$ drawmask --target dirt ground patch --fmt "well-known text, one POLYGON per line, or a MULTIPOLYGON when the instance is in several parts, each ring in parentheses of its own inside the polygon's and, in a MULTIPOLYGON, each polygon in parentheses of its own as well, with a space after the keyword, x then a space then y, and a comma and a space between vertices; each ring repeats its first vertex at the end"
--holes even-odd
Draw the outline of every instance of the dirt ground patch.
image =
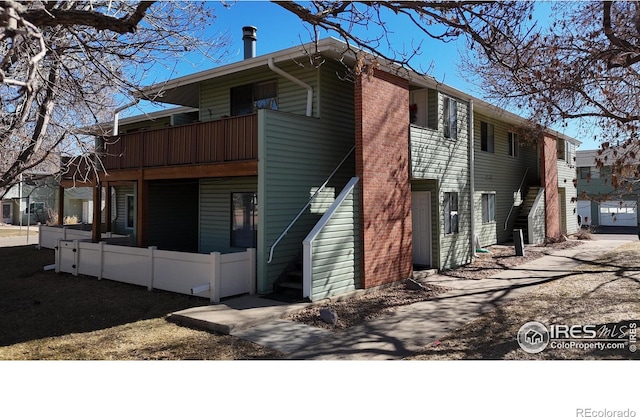
MULTIPOLYGON (((303 309, 286 317, 290 320, 317 327, 333 330, 343 330, 392 312, 402 306, 428 300, 449 290, 445 287, 425 284, 426 291, 409 290, 402 285, 394 286, 370 292, 362 295, 336 301, 330 301, 303 309), (321 320, 319 313, 321 308, 327 308, 335 311, 339 319, 336 325, 328 324, 321 320)), ((557 250, 572 248, 583 243, 579 241, 568 241, 526 248, 524 257, 516 256, 514 248, 498 245, 489 247, 489 252, 480 254, 471 264, 455 269, 441 272, 441 274, 466 279, 482 279, 493 275, 510 268, 539 258, 557 250)))
POLYGON ((43 266, 53 263, 54 251, 46 249, 35 250, 33 246, 0 248, 0 359, 89 359, 93 360, 110 359, 234 359, 277 358, 279 353, 233 337, 182 327, 164 320, 169 313, 188 308, 208 304, 208 299, 199 298, 159 291, 149 292, 144 288, 106 280, 43 271, 43 266))
POLYGON ((336 301, 332 301, 311 306, 287 316, 287 319, 301 323, 331 330, 343 330, 391 312, 402 306, 429 299, 448 290, 444 287, 432 285, 424 285, 425 290, 411 290, 399 285, 384 289, 373 291, 363 295, 336 301), (338 318, 336 325, 326 323, 320 319, 320 310, 323 308, 331 309, 337 314, 338 318))
POLYGON ((568 249, 581 245, 584 242, 576 240, 567 240, 567 241, 549 244, 543 244, 535 246, 528 246, 525 250, 525 256, 515 256, 515 250, 513 247, 497 245, 488 248, 489 253, 477 253, 478 257, 470 264, 455 269, 442 271, 441 274, 444 275, 466 279, 481 279, 486 278, 518 265, 535 260, 557 250, 568 249))
POLYGON ((528 321, 538 321, 548 326, 553 324, 572 325, 607 325, 610 329, 614 326, 621 331, 628 330, 630 322, 640 320, 640 269, 637 262, 640 257, 640 242, 631 242, 605 255, 596 262, 580 269, 570 276, 542 285, 534 291, 503 305, 446 336, 407 359, 418 360, 483 359, 639 359, 639 353, 630 351, 628 347, 598 349, 586 345, 581 348, 548 348, 538 354, 529 354, 520 349, 516 339, 519 328, 528 321))

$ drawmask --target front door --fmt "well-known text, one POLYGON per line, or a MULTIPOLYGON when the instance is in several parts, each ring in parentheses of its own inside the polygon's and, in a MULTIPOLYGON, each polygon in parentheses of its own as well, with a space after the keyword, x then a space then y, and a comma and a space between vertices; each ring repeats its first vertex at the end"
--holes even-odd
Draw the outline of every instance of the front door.
POLYGON ((2 223, 9 224, 13 223, 12 222, 12 202, 2 202, 2 223))
POLYGON ((428 191, 414 191, 412 194, 412 225, 413 247, 413 264, 421 266, 431 266, 431 193, 428 191))

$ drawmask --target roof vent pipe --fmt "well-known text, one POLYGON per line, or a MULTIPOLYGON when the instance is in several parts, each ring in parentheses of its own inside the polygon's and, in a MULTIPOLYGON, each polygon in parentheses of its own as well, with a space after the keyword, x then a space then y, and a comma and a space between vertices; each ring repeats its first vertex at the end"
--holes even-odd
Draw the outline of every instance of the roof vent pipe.
POLYGON ((256 47, 257 35, 256 37, 257 28, 253 26, 244 26, 242 29, 243 33, 244 49, 244 59, 252 58, 256 56, 256 47))

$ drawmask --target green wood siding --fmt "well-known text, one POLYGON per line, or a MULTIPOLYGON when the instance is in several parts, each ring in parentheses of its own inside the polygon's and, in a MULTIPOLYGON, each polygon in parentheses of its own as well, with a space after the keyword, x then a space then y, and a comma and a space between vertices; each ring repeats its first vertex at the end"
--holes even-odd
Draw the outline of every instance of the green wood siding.
MULTIPOLYGON (((202 82, 200 89, 200 121, 216 120, 231 115, 230 90, 234 87, 273 80, 277 80, 278 86, 278 111, 294 113, 304 115, 306 110, 307 90, 287 79, 282 77, 264 66, 202 82)), ((318 102, 319 69, 313 68, 308 69, 302 68, 292 61, 275 63, 278 67, 311 86, 314 90, 313 115, 317 117, 319 115, 318 102)))
POLYGON ((317 300, 355 290, 360 284, 360 266, 359 211, 357 205, 359 187, 356 185, 330 219, 314 241, 313 250, 312 274, 313 278, 311 293, 311 300, 317 300))
POLYGON ((447 96, 438 93, 438 129, 424 128, 412 125, 410 129, 411 145, 411 170, 412 180, 437 180, 438 187, 437 192, 432 192, 432 198, 436 200, 432 206, 432 214, 437 216, 438 227, 432 230, 435 245, 433 247, 434 262, 438 269, 447 269, 471 262, 470 243, 471 230, 470 197, 468 131, 468 103, 456 99, 457 103, 457 140, 444 138, 443 100, 447 96), (446 234, 440 224, 444 224, 444 192, 458 192, 459 233, 446 234))
POLYGON ((120 133, 125 133, 132 132, 140 130, 151 130, 156 129, 165 128, 170 126, 170 118, 171 117, 167 116, 152 120, 148 120, 127 124, 120 124, 119 129, 118 129, 120 133))
MULTIPOLYGON (((237 248, 231 247, 231 194, 235 192, 257 192, 258 186, 257 177, 235 177, 233 178, 207 179, 200 180, 200 210, 199 217, 200 221, 199 252, 204 253, 216 252, 227 253, 245 251, 245 248, 237 248)), ((258 223, 260 224, 261 217, 260 212, 258 223)), ((257 199, 260 200, 260 194, 257 199)))
MULTIPOLYGON (((270 247, 308 201, 315 189, 322 184, 354 144, 354 137, 347 132, 342 135, 335 133, 330 121, 274 111, 260 110, 259 115, 259 212, 263 214, 258 233, 258 240, 263 243, 258 245, 259 292, 270 292, 274 282, 288 263, 301 255, 303 239, 324 213, 307 210, 277 247, 271 264, 267 264, 270 247)), ((328 185, 334 189, 337 195, 355 173, 353 154, 328 185)))

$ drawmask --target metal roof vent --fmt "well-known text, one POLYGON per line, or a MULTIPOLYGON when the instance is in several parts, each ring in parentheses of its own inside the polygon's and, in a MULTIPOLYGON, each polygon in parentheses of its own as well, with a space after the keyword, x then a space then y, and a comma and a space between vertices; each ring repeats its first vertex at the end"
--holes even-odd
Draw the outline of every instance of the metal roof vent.
POLYGON ((241 29, 243 30, 244 52, 244 59, 252 58, 256 56, 256 49, 257 35, 256 37, 257 28, 254 26, 245 26, 241 29))

